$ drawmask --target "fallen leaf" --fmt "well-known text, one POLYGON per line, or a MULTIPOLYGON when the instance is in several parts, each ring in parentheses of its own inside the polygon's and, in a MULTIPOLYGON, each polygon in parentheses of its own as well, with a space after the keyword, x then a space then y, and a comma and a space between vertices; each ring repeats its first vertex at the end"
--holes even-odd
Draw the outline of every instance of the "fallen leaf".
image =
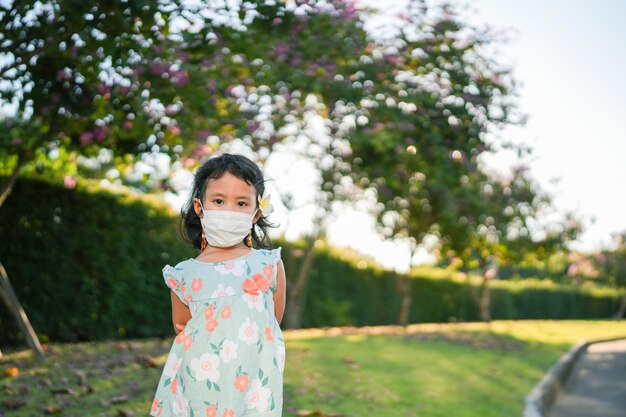
POLYGON ((26 401, 22 399, 16 400, 11 399, 7 399, 2 401, 3 406, 4 406, 8 409, 13 410, 17 409, 25 405, 26 401))
POLYGON ((157 363, 155 359, 148 355, 140 355, 135 358, 135 362, 136 362, 142 366, 148 368, 153 368, 157 367, 157 363))
POLYGON ((60 406, 56 405, 52 405, 44 408, 43 411, 46 414, 58 414, 62 412, 62 410, 60 406))

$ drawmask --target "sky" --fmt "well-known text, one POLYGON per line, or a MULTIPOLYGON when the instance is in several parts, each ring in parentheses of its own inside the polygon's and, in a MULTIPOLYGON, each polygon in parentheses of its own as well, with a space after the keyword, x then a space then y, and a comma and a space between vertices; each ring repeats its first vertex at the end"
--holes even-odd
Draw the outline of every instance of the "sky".
MULTIPOLYGON (((626 2, 621 0, 577 1, 555 0, 475 0, 461 3, 464 20, 478 26, 488 26, 508 39, 507 43, 499 46, 496 56, 500 62, 512 68, 514 77, 519 84, 519 108, 529 118, 524 126, 512 126, 498 132, 489 139, 494 141, 505 140, 530 146, 534 151, 531 157, 525 160, 533 176, 553 197, 555 205, 560 211, 575 211, 583 221, 585 232, 571 247, 588 253, 610 245, 610 234, 626 230, 626 162, 626 132, 623 122, 626 110, 626 54, 623 46, 626 42, 626 2)), ((406 2, 401 0, 360 0, 364 4, 382 9, 392 14, 403 11, 406 2)), ((502 152, 489 159, 490 168, 505 172, 516 160, 511 153, 502 152)))
POLYGON ((509 128, 499 134, 504 138, 530 145, 534 150, 534 155, 529 164, 534 177, 554 196, 556 206, 562 210, 574 210, 585 219, 586 230, 574 247, 583 251, 592 251, 609 244, 611 233, 626 231, 626 162, 626 132, 623 121, 626 110, 626 56, 623 45, 626 41, 626 2, 620 0, 578 1, 552 0, 543 1, 475 0, 471 5, 475 12, 468 14, 473 22, 503 28, 509 28, 511 41, 502 47, 502 60, 512 65, 514 77, 522 84, 519 93, 520 108, 529 116, 525 126, 509 128))

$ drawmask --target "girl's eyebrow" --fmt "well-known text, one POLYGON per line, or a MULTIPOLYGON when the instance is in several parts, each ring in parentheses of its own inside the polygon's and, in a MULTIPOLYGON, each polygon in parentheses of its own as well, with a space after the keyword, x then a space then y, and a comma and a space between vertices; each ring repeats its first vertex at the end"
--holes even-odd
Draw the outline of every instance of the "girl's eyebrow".
MULTIPOLYGON (((209 196, 212 197, 226 197, 228 196, 222 193, 210 193, 209 196)), ((248 196, 246 195, 243 195, 235 197, 235 199, 243 199, 250 200, 252 199, 248 196)))

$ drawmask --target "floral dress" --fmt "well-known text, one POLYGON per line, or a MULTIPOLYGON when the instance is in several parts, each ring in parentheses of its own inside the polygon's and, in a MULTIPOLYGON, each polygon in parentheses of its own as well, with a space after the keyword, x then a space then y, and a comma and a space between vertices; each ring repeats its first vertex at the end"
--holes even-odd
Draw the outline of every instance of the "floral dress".
POLYGON ((165 282, 190 310, 192 317, 175 339, 167 359, 157 388, 150 415, 162 417, 176 416, 193 417, 226 417, 281 416, 283 400, 283 374, 285 359, 284 339, 274 313, 273 295, 276 288, 277 263, 280 259, 280 248, 273 250, 252 250, 246 255, 224 262, 202 262, 191 258, 172 267, 168 264, 162 269, 165 282))

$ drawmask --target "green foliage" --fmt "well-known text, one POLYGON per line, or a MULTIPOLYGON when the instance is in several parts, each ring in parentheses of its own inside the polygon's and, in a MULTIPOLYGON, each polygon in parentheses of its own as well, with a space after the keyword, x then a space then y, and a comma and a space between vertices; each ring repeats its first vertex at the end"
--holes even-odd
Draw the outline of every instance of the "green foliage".
POLYGON ((605 250, 593 257, 593 261, 603 281, 612 286, 618 288, 626 289, 626 231, 614 235, 614 249, 610 250, 605 250))
MULTIPOLYGON (((419 269, 406 276, 399 276, 393 272, 374 267, 359 268, 359 262, 351 256, 344 257, 338 249, 318 248, 311 271, 302 322, 303 327, 350 325, 362 326, 369 325, 396 324, 401 297, 396 289, 397 279, 411 279, 412 306, 409 321, 415 323, 422 322, 479 321, 479 309, 473 296, 478 290, 480 283, 475 277, 461 279, 454 277, 452 272, 433 274, 419 269)), ((541 318, 558 319, 581 318, 607 318, 612 316, 619 302, 620 292, 608 289, 575 288, 546 281, 529 279, 520 281, 496 281, 492 283, 492 319, 520 319, 541 318)), ((297 254, 301 253, 297 247, 282 251, 286 266, 298 265, 297 254)), ((296 278, 287 270, 288 280, 296 278)))
MULTIPOLYGON (((66 341, 89 340, 125 336, 134 337, 169 334, 171 330, 169 314, 169 294, 162 280, 161 269, 164 265, 192 255, 192 250, 184 246, 176 236, 172 210, 164 203, 137 196, 127 191, 116 193, 99 189, 94 182, 79 181, 74 189, 64 188, 43 179, 19 178, 11 196, 0 211, 0 255, 15 290, 35 329, 47 338, 66 341)), ((17 326, 2 304, 0 319, 0 342, 4 343, 17 341, 17 326)))
MULTIPOLYGON (((80 180, 73 190, 41 178, 20 178, 0 213, 0 255, 15 289, 34 327, 47 340, 70 341, 122 337, 140 337, 171 334, 169 293, 162 280, 161 269, 167 262, 172 265, 195 255, 195 251, 184 245, 176 232, 178 217, 166 204, 154 198, 126 191, 114 192, 100 189, 94 181, 80 180)), ((435 274, 416 269, 410 276, 401 276, 374 266, 348 252, 317 245, 315 260, 311 269, 303 318, 303 327, 343 325, 395 324, 400 301, 396 286, 398 279, 410 279, 413 301, 410 322, 474 321, 478 319, 478 311, 471 295, 478 284, 474 277, 464 280, 441 271, 435 274)), ((493 318, 608 318, 615 310, 620 294, 615 290, 576 289, 543 281, 497 281, 493 283, 493 318)), ((0 311, 0 344, 21 342, 13 319, 3 307, 0 311)), ((298 245, 275 242, 284 247, 283 253, 288 279, 293 280, 303 252, 298 245)))

